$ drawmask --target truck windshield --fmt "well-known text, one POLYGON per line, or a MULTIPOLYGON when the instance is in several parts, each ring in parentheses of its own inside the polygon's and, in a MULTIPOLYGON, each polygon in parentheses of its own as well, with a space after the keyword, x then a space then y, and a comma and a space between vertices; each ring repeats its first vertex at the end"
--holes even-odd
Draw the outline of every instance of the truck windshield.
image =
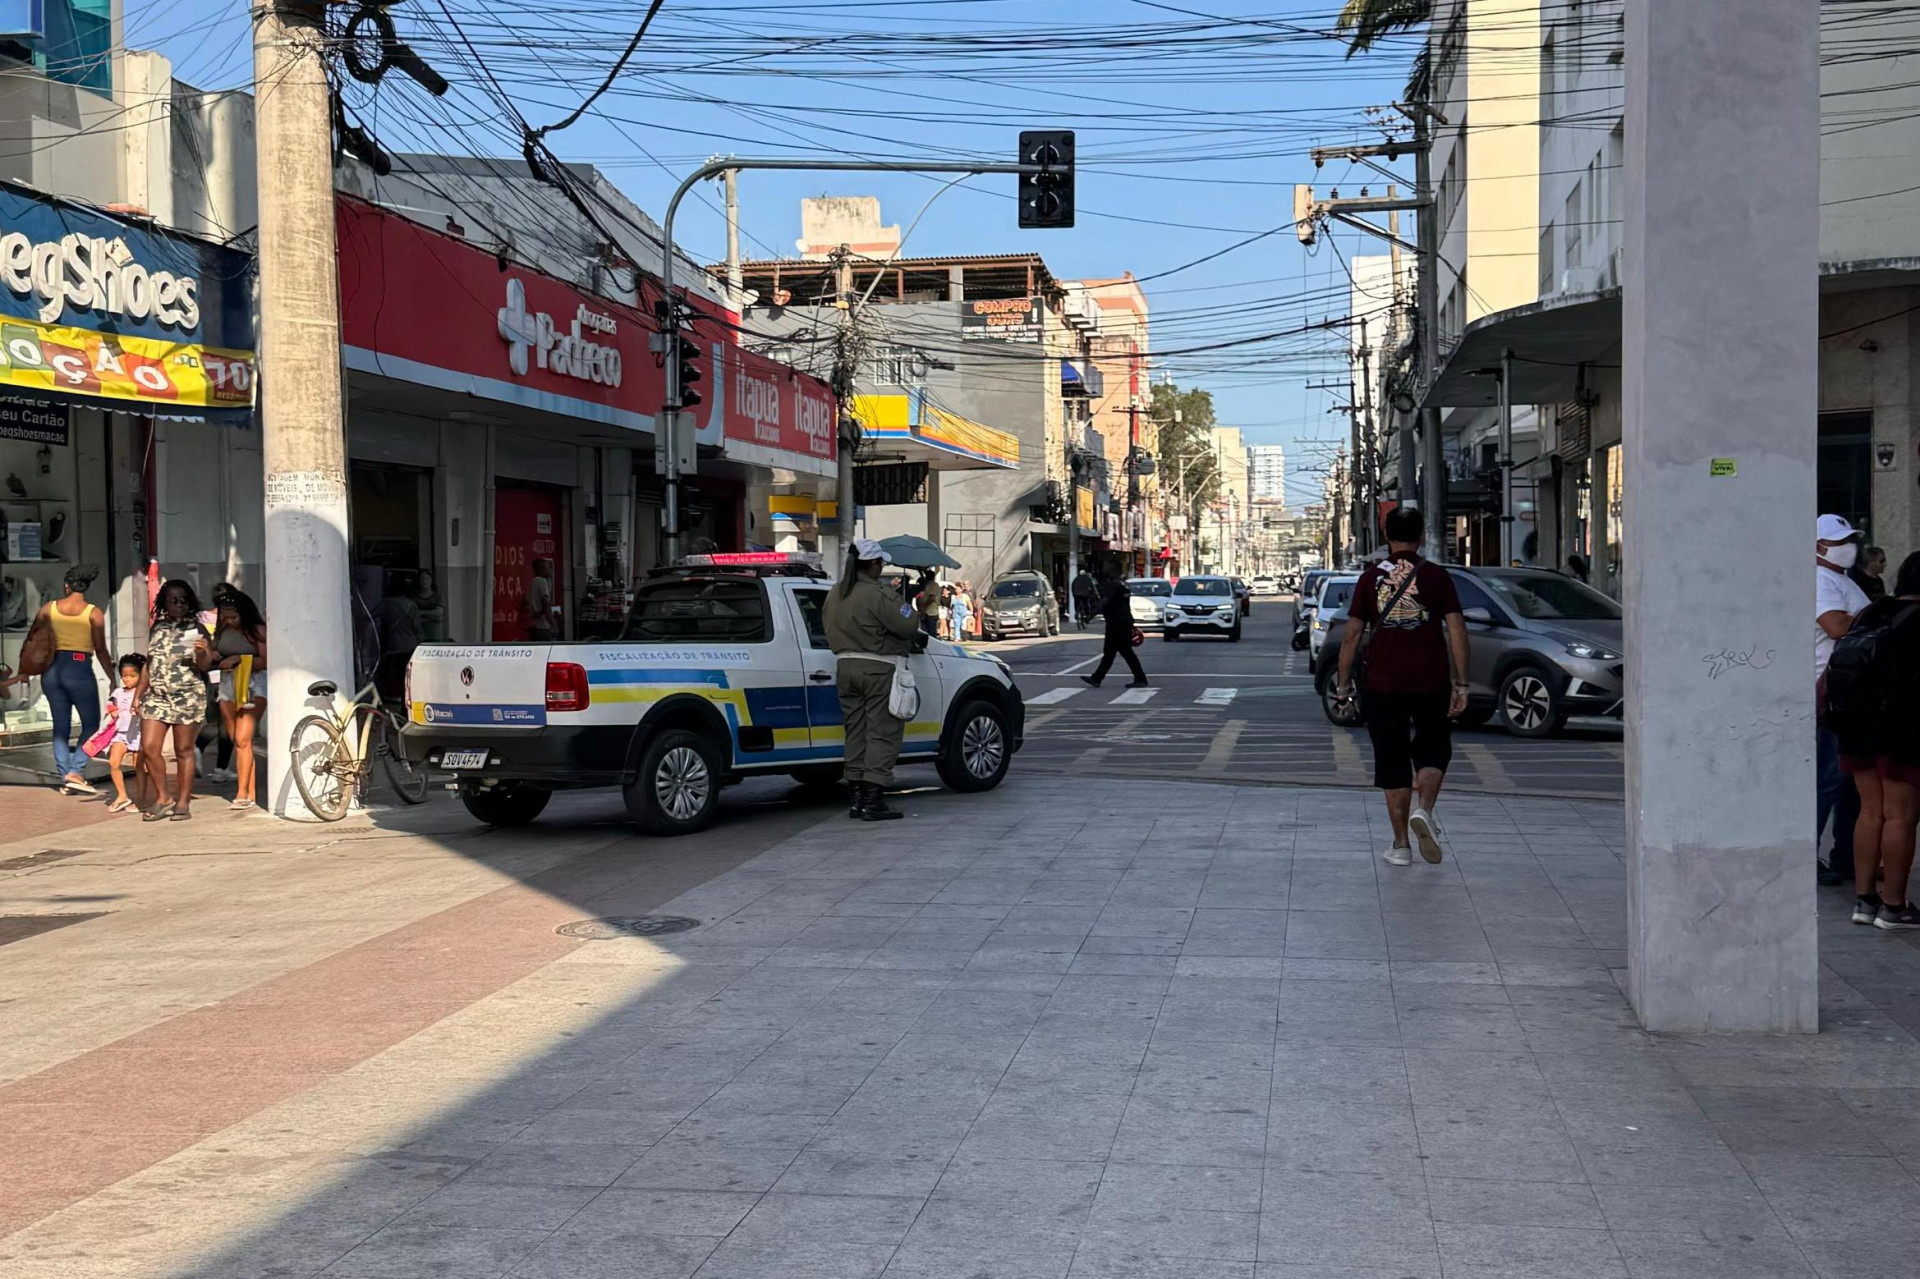
POLYGON ((1218 596, 1225 597, 1234 594, 1229 580, 1218 578, 1188 578, 1180 581, 1175 593, 1186 596, 1218 596))
POLYGON ((757 580, 734 578, 711 579, 677 578, 648 583, 638 590, 622 640, 633 642, 696 640, 730 640, 738 642, 758 642, 771 638, 765 591, 757 580))

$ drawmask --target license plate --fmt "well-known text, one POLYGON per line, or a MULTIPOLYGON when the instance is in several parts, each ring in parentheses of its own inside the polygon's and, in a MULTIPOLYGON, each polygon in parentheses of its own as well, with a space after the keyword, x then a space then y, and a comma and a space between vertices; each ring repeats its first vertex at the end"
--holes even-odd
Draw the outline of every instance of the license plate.
POLYGON ((483 749, 477 750, 451 750, 444 752, 441 758, 442 767, 450 769, 472 769, 483 768, 487 761, 487 751, 483 749))

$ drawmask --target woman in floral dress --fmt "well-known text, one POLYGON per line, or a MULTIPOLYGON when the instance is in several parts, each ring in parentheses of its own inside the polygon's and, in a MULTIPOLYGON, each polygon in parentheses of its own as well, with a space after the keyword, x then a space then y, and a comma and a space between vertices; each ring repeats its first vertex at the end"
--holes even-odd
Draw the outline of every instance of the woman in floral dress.
POLYGON ((208 638, 197 616, 203 611, 192 586, 182 579, 165 581, 156 597, 145 667, 136 693, 136 709, 141 721, 142 756, 154 776, 158 797, 154 807, 143 814, 143 821, 188 820, 194 776, 196 736, 208 708, 208 638), (169 800, 163 748, 170 735, 176 758, 174 796, 169 800))

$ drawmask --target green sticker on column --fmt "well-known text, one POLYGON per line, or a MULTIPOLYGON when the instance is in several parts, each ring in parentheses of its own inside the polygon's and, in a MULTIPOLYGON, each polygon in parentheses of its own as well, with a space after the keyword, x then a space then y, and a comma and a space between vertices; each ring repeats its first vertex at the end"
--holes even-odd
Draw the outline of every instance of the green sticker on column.
POLYGON ((1713 458, 1710 462, 1710 477, 1732 477, 1737 476, 1737 461, 1732 458, 1713 458))

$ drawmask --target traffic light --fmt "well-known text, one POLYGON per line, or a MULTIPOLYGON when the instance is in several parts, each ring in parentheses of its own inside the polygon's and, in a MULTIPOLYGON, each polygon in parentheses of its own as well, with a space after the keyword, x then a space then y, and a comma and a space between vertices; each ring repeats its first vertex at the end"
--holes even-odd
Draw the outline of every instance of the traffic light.
POLYGON ((701 353, 701 345, 687 329, 681 329, 674 334, 675 359, 677 363, 680 407, 692 408, 702 403, 704 399, 695 385, 704 379, 698 360, 701 353))
POLYGON ((1024 229, 1070 228, 1074 226, 1074 159, 1075 133, 1070 130, 1033 130, 1020 132, 1018 164, 1039 166, 1040 172, 1022 172, 1018 179, 1018 226, 1024 229))

